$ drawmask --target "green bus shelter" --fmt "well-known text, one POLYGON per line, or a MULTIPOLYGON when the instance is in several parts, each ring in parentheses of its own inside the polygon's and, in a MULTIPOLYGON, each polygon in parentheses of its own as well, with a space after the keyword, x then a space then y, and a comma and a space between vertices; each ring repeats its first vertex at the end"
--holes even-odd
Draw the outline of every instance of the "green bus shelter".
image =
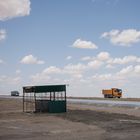
POLYGON ((27 86, 23 87, 23 112, 42 112, 57 113, 66 112, 67 108, 66 105, 66 85, 45 85, 41 86, 27 86))

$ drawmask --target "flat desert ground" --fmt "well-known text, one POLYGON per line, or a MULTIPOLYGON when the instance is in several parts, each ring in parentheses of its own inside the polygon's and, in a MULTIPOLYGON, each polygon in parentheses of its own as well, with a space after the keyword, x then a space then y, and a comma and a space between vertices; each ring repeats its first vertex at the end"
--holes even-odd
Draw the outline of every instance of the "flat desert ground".
POLYGON ((67 113, 57 113, 53 114, 47 113, 22 113, 22 99, 12 99, 0 98, 0 140, 140 140, 140 107, 122 107, 108 106, 100 105, 96 104, 90 105, 75 103, 67 103, 67 113))

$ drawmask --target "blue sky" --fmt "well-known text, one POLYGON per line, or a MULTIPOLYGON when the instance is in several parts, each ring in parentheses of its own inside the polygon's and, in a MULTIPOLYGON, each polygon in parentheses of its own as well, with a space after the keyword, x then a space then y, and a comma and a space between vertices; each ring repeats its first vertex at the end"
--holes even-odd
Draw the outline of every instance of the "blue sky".
POLYGON ((102 97, 101 92, 102 89, 111 88, 113 87, 122 88, 125 97, 140 97, 140 92, 139 94, 140 68, 140 20, 139 16, 140 10, 139 6, 140 0, 63 0, 60 1, 56 0, 4 0, 4 1, 0 0, 0 94, 10 94, 10 90, 18 90, 22 93, 22 87, 26 85, 67 84, 68 96, 91 96, 102 97))

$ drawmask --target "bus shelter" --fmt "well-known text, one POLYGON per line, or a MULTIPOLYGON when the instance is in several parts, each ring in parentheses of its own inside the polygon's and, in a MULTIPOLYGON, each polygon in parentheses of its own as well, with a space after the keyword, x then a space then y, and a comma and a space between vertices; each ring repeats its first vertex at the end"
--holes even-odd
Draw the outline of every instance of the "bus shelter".
POLYGON ((23 87, 23 112, 44 112, 55 113, 66 112, 66 85, 45 85, 41 86, 27 86, 23 87))

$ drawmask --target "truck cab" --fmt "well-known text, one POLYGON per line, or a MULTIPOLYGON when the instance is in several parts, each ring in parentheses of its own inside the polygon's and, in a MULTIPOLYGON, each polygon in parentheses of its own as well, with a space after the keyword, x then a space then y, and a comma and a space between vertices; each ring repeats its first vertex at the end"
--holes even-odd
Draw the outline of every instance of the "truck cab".
POLYGON ((114 97, 118 97, 118 98, 122 97, 122 89, 114 88, 112 88, 113 94, 114 97))
POLYGON ((104 98, 121 98, 122 96, 122 90, 117 88, 113 88, 109 89, 103 89, 102 92, 103 96, 104 94, 104 98))

